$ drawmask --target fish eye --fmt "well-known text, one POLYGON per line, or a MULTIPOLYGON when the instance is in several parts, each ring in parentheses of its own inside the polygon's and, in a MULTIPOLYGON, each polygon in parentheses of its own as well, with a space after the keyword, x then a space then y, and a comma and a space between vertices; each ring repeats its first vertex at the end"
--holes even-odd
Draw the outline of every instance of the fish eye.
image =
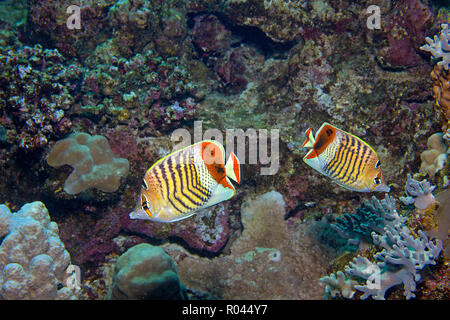
POLYGON ((375 167, 378 168, 379 168, 381 164, 380 160, 378 160, 375 167))
POLYGON ((326 132, 327 135, 330 136, 333 134, 333 130, 331 129, 327 129, 326 132))
POLYGON ((375 177, 377 178, 374 178, 374 183, 378 185, 379 184, 381 183, 381 179, 379 177, 375 177))

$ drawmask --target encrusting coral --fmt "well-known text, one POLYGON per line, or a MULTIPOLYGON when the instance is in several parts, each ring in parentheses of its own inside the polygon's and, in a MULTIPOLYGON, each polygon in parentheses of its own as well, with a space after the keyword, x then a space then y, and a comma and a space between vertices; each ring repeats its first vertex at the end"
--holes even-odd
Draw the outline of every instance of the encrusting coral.
POLYGON ((428 174, 430 178, 433 178, 437 172, 444 168, 447 160, 447 147, 443 137, 443 133, 435 133, 429 137, 427 143, 428 149, 421 153, 421 158, 422 162, 421 164, 420 171, 428 174))
POLYGON ((108 294, 108 299, 175 299, 181 299, 185 298, 184 288, 180 281, 177 271, 176 265, 167 253, 161 248, 146 243, 142 243, 131 248, 119 257, 116 264, 113 279, 113 284, 108 294))
POLYGON ((58 228, 56 223, 50 221, 48 210, 42 202, 37 201, 24 205, 17 213, 11 213, 8 207, 0 204, 0 299, 72 299, 76 298, 67 283, 68 277, 67 271, 70 264, 70 256, 58 236, 58 228))
POLYGON ((54 146, 47 157, 47 161, 50 166, 57 167, 67 164, 73 167, 73 171, 64 183, 64 191, 69 194, 77 194, 89 188, 96 188, 105 192, 113 192, 117 190, 120 184, 120 178, 126 176, 129 170, 129 164, 127 159, 116 157, 112 152, 108 141, 105 137, 97 135, 91 136, 85 133, 74 133, 67 138, 59 141, 54 146))

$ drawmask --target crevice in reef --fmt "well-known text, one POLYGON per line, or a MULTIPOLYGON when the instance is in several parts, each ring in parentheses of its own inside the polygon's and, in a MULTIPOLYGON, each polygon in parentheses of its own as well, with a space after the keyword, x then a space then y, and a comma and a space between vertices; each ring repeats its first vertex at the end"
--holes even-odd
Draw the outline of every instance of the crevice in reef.
POLYGON ((240 26, 233 23, 222 13, 211 11, 201 11, 203 12, 189 13, 187 15, 187 25, 190 30, 194 27, 195 22, 194 21, 195 17, 210 14, 216 16, 219 20, 231 33, 236 40, 231 43, 230 47, 237 47, 243 44, 245 44, 256 49, 259 53, 263 54, 266 59, 269 58, 286 59, 291 48, 297 44, 297 41, 279 42, 274 41, 267 36, 259 28, 251 26, 240 26))
POLYGON ((224 245, 222 249, 215 253, 204 250, 195 249, 189 246, 182 238, 175 236, 170 236, 166 238, 162 239, 147 236, 147 235, 136 232, 133 232, 121 230, 116 236, 116 237, 120 235, 127 236, 136 236, 145 240, 145 242, 155 246, 159 246, 163 244, 176 244, 182 247, 191 254, 197 255, 197 256, 205 258, 215 258, 222 255, 223 248, 227 245, 228 241, 224 245))

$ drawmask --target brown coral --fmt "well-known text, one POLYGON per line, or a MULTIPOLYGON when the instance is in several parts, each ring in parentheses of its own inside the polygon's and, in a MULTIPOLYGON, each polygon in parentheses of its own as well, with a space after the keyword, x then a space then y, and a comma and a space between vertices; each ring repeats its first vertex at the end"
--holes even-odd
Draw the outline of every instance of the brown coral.
POLYGON ((450 72, 445 70, 440 66, 436 65, 431 73, 431 77, 433 81, 433 92, 439 118, 442 124, 442 129, 445 133, 450 127, 449 123, 450 121, 450 72))

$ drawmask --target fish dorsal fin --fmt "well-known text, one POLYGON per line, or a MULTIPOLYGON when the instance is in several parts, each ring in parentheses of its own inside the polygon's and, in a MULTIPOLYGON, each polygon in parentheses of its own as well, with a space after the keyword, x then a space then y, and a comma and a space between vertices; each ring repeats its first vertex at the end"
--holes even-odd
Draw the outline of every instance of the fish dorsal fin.
POLYGON ((236 155, 232 152, 231 152, 229 157, 225 166, 226 175, 239 184, 240 182, 240 162, 236 155))
POLYGON ((312 148, 314 144, 315 140, 314 136, 313 136, 311 128, 308 128, 305 133, 307 138, 301 146, 302 147, 308 148, 312 148))

